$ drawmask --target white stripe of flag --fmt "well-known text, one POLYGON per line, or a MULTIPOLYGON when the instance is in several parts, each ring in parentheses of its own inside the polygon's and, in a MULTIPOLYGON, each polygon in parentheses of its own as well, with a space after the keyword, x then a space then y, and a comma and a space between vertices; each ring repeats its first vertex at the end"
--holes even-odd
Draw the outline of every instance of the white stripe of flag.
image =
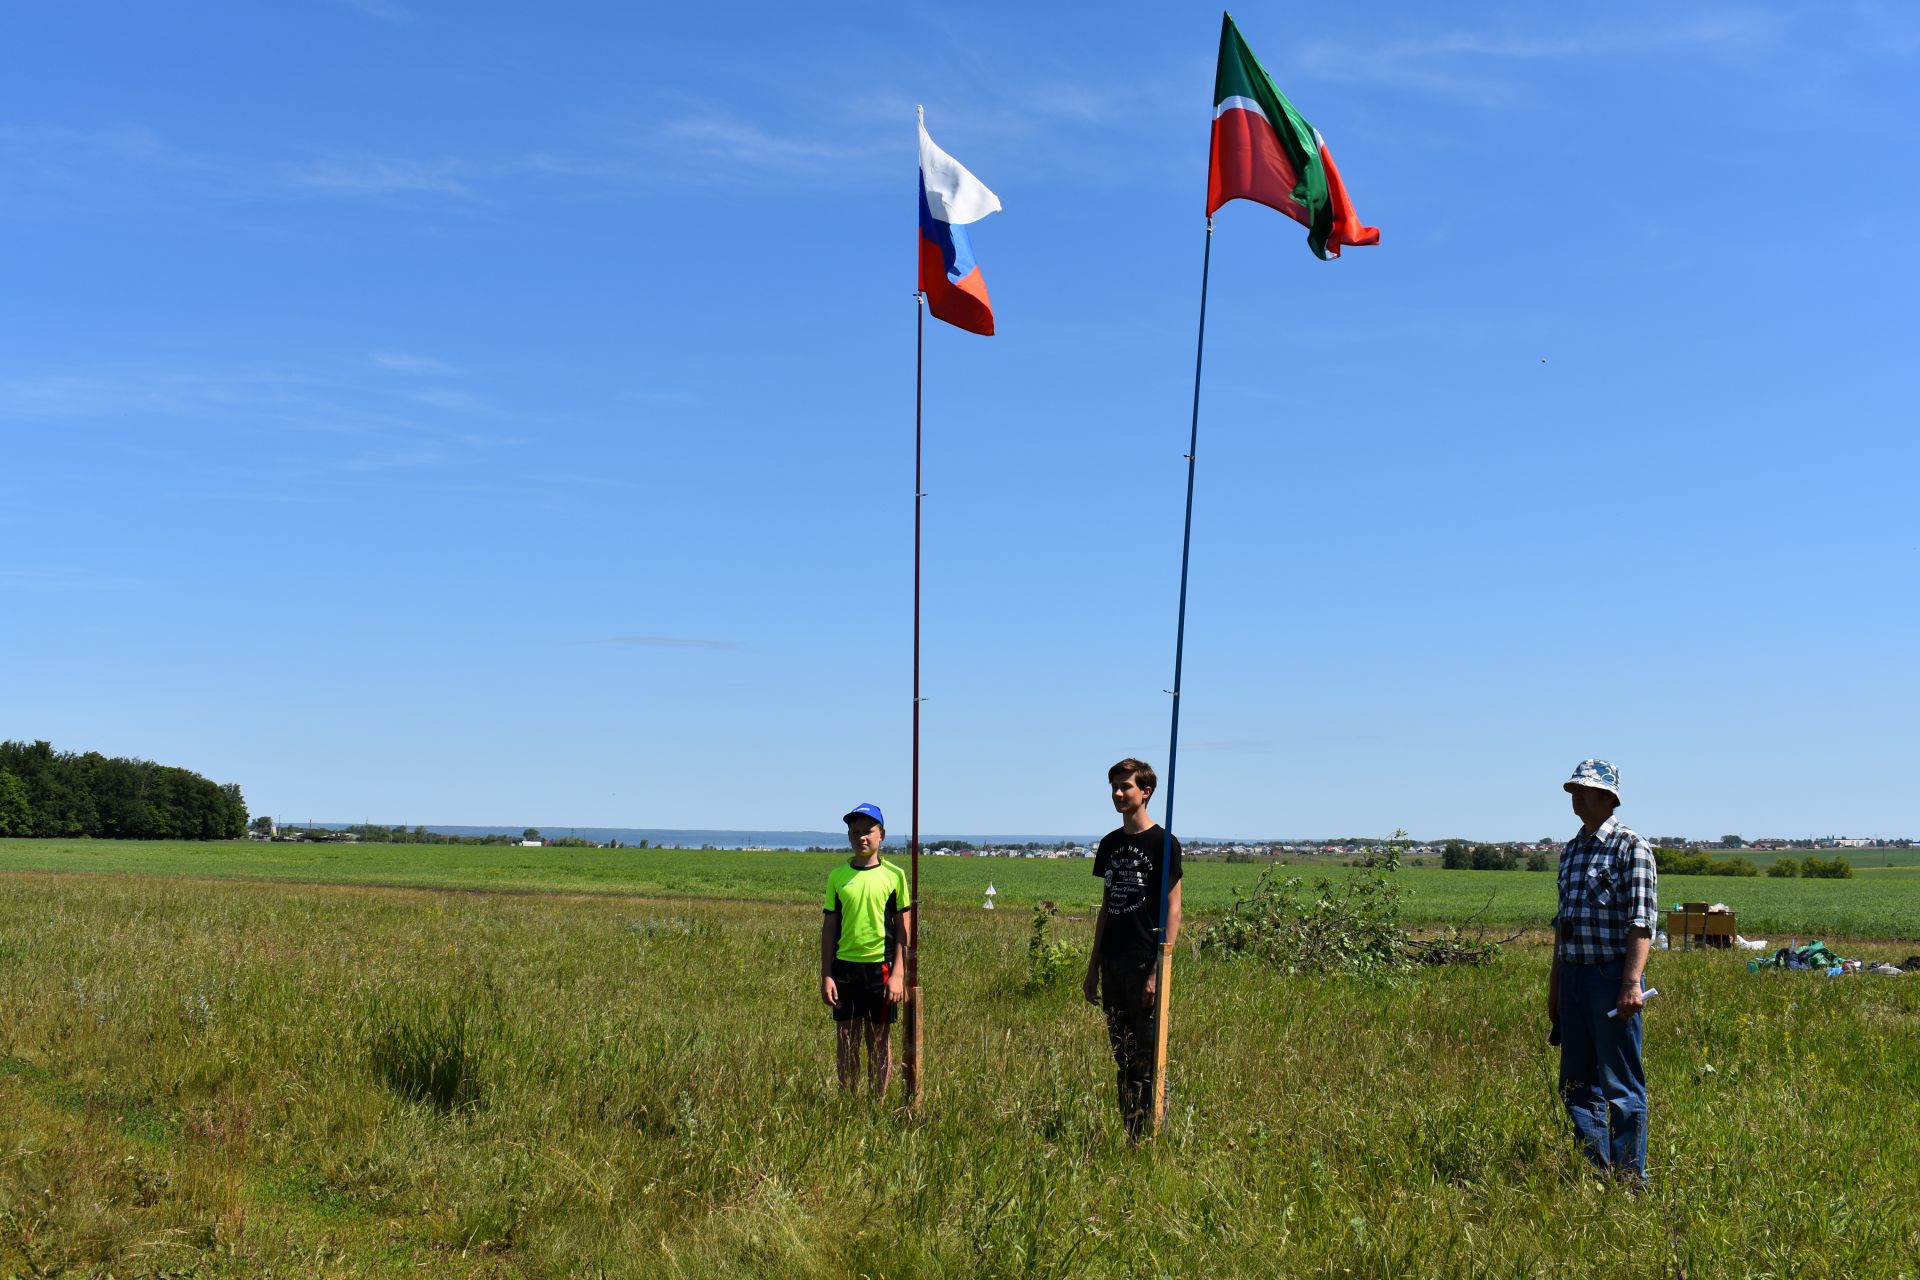
POLYGON ((1238 109, 1250 111, 1264 120, 1269 119, 1257 101, 1243 96, 1231 96, 1219 102, 1214 116, 1216 120, 1229 111, 1238 109))

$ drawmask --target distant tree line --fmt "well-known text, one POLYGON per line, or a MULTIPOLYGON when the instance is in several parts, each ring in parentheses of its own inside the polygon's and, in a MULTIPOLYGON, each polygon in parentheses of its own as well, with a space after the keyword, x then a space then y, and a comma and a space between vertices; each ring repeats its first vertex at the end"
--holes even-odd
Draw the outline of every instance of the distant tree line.
POLYGON ((1786 857, 1779 858, 1768 869, 1768 876, 1779 878, 1825 878, 1844 879, 1853 878, 1853 869, 1849 861, 1844 857, 1837 856, 1830 859, 1809 856, 1802 860, 1786 857))
POLYGON ((1480 844, 1454 839, 1445 842, 1441 848, 1441 865, 1444 869, 1465 870, 1514 870, 1524 868, 1530 871, 1544 871, 1548 869, 1548 854, 1538 850, 1526 850, 1511 844, 1480 844))
MULTIPOLYGON (((1758 867, 1747 857, 1716 859, 1705 853, 1696 853, 1668 847, 1655 847, 1657 869, 1661 875, 1702 875, 1752 877, 1760 874, 1758 867)), ((1766 875, 1776 878, 1853 878, 1853 868, 1846 858, 1837 856, 1829 859, 1810 856, 1802 860, 1782 856, 1767 868, 1766 875)))
POLYGON ((215 783, 190 770, 143 760, 55 751, 48 742, 0 742, 0 836, 153 839, 237 839, 245 834, 248 814, 239 786, 215 783))
MULTIPOLYGON (((942 838, 921 840, 923 849, 941 849, 959 852, 977 852, 987 849, 1038 852, 1081 848, 1085 842, 1068 840, 1018 842, 998 842, 984 845, 960 839, 942 838)), ((838 851, 842 846, 833 846, 828 851, 838 851)))
POLYGON ((1753 877, 1759 874, 1757 866, 1747 857, 1717 859, 1706 853, 1699 853, 1663 846, 1656 846, 1654 850, 1657 871, 1662 875, 1691 875, 1753 877))
MULTIPOLYGON (((280 837, 322 841, 352 836, 365 843, 494 846, 518 845, 524 840, 542 840, 539 829, 528 828, 520 835, 501 833, 482 835, 458 835, 431 831, 423 825, 408 826, 359 823, 340 829, 287 825, 278 829, 280 837)), ((595 842, 583 837, 568 836, 544 839, 545 846, 566 848, 598 848, 595 842)), ((250 825, 257 834, 264 836, 274 829, 272 819, 262 815, 250 825)), ((644 839, 636 842, 611 841, 607 847, 649 849, 650 842, 644 839)))
MULTIPOLYGON (((379 843, 403 844, 440 842, 443 838, 429 833, 423 825, 410 828, 404 825, 388 826, 379 824, 364 823, 348 826, 342 834, 350 834, 364 841, 379 843)), ((324 840, 336 834, 329 828, 301 828, 293 824, 278 829, 283 836, 290 837, 297 833, 303 838, 324 840)), ((254 819, 251 825, 256 834, 265 835, 277 828, 274 820, 266 815, 254 819)), ((508 838, 503 836, 498 839, 504 843, 508 838)))

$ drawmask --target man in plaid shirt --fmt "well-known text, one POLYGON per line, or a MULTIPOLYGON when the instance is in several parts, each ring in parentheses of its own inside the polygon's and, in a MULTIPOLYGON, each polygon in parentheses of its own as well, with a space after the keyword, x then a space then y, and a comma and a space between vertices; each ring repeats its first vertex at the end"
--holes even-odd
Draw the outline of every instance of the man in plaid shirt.
POLYGON ((1561 1048, 1560 1083, 1563 1100, 1586 1154, 1599 1167, 1644 1183, 1647 1145, 1647 1097, 1642 1055, 1642 980, 1657 914, 1657 870, 1649 842, 1612 817, 1620 799, 1618 771, 1607 760, 1587 759, 1564 785, 1583 827, 1563 851, 1558 871, 1558 911, 1553 923, 1556 939, 1548 996, 1548 1013, 1561 1048))

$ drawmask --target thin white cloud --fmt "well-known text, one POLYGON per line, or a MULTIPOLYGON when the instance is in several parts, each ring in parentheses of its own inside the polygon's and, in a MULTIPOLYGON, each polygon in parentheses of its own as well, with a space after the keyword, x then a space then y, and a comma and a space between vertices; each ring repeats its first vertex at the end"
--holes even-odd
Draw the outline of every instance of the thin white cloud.
POLYGON ((238 200, 444 196, 473 199, 477 183, 532 170, 528 164, 509 162, 487 167, 449 156, 428 159, 346 151, 300 159, 258 160, 201 152, 177 145, 151 128, 133 123, 91 129, 0 122, 0 165, 13 173, 5 195, 16 201, 35 189, 125 201, 129 194, 151 198, 181 196, 238 200))
POLYGON ((373 352, 369 358, 376 367, 395 373, 433 377, 445 377, 458 376, 461 371, 453 365, 437 358, 399 351, 385 350, 373 352))
POLYGON ((1032 90, 1025 96, 1025 103, 1033 114, 1082 123, 1099 123, 1129 114, 1132 108, 1121 96, 1101 87, 1059 82, 1032 90))
POLYGON ((827 141, 795 134, 779 134, 724 112, 680 116, 662 125, 657 136, 669 145, 706 159, 717 160, 755 171, 791 172, 818 171, 863 162, 881 155, 886 149, 880 142, 854 143, 827 141))
POLYGON ((442 466, 456 461, 447 451, 429 446, 378 451, 341 459, 335 464, 339 470, 363 473, 416 469, 442 466))
MULTIPOLYGON (((342 369, 184 369, 147 366, 110 365, 21 376, 0 369, 0 435, 15 423, 44 428, 77 469, 100 447, 152 476, 219 485, 217 492, 239 495, 265 484, 281 495, 307 494, 298 482, 318 474, 352 476, 369 485, 391 476, 441 493, 577 504, 583 493, 635 489, 624 476, 544 470, 524 450, 564 419, 547 412, 529 413, 462 389, 395 381, 357 360, 342 369)), ((6 503, 0 521, 21 514, 24 496, 6 503)), ((673 636, 612 641, 677 646, 673 636)))
MULTIPOLYGON (((648 182, 779 178, 786 181, 845 182, 852 178, 871 181, 911 163, 916 99, 906 93, 863 92, 785 112, 782 118, 807 120, 807 127, 775 127, 744 116, 725 105, 673 94, 659 110, 605 120, 597 133, 616 149, 598 159, 538 157, 544 171, 608 179, 641 173, 648 182)), ((1015 154, 1031 154, 1037 140, 1045 139, 1049 170, 1057 172, 1062 163, 1059 130, 1139 119, 1160 97, 1145 84, 1129 95, 1062 78, 1040 86, 1009 82, 1002 93, 986 95, 986 102, 926 102, 929 130, 943 143, 963 150, 970 165, 1007 164, 1015 154)), ((1094 165, 1104 173, 1116 166, 1102 159, 1094 165)))
POLYGON ((334 157, 288 168, 283 174, 287 185, 296 190, 347 197, 440 194, 471 198, 476 193, 462 175, 467 166, 452 158, 424 161, 405 157, 370 156, 334 157))
POLYGON ((584 643, 599 645, 676 649, 719 650, 731 650, 739 647, 737 642, 717 639, 652 635, 618 635, 585 641, 584 643))
POLYGON ((1542 35, 1450 30, 1375 45, 1310 39, 1299 46, 1292 61, 1295 71, 1322 82, 1405 90, 1487 107, 1509 106, 1528 92, 1519 80, 1503 78, 1502 69, 1534 64, 1643 57, 1683 51, 1746 54, 1778 43, 1793 15, 1744 11, 1691 17, 1677 22, 1624 22, 1567 34, 1542 35))
POLYGON ((635 166, 629 161, 607 156, 574 155, 544 151, 525 154, 516 163, 516 168, 525 173, 547 176, 609 180, 627 179, 638 176, 635 166))
POLYGON ((136 124, 118 124, 92 129, 46 124, 0 123, 0 155, 14 172, 10 186, 19 190, 23 176, 57 188, 87 188, 105 177, 122 189, 130 172, 164 176, 184 187, 230 187, 238 176, 223 162, 179 148, 149 127, 136 124))
POLYGON ((482 412, 489 407, 483 398, 470 392, 455 388, 431 388, 411 393, 406 397, 411 401, 432 408, 460 412, 482 412))
POLYGON ((139 403, 153 394, 150 388, 134 392, 131 406, 127 389, 106 380, 86 375, 49 375, 43 377, 0 381, 0 421, 41 420, 89 416, 105 412, 123 411, 130 407, 145 407, 139 403))
POLYGON ((277 372, 235 371, 216 373, 142 369, 104 369, 81 372, 52 373, 30 378, 0 379, 0 421, 96 417, 169 416, 217 417, 232 411, 269 418, 316 403, 314 380, 277 372))
POLYGON ((1914 23, 1911 7, 1905 4, 1891 5, 1873 2, 1855 4, 1853 12, 1862 29, 1861 36, 1863 47, 1882 56, 1904 58, 1920 53, 1920 26, 1914 23))
POLYGON ((491 430, 482 432, 446 415, 485 411, 490 428, 515 416, 489 407, 478 397, 454 390, 433 398, 423 413, 418 391, 360 379, 281 370, 189 370, 113 367, 10 379, 0 376, 0 422, 80 422, 107 430, 140 432, 127 437, 128 447, 160 427, 166 432, 217 431, 249 436, 334 437, 357 440, 356 445, 314 445, 326 465, 344 465, 363 471, 471 462, 512 443, 491 430))
POLYGON ((0 590, 60 593, 76 592, 89 593, 136 590, 146 585, 140 579, 98 575, 70 570, 29 569, 25 570, 0 570, 0 590))
POLYGON ((369 16, 391 23, 409 23, 415 21, 415 15, 405 7, 390 0, 341 0, 349 7, 369 16))
MULTIPOLYGON (((725 105, 691 95, 666 93, 641 110, 590 114, 579 120, 579 147, 557 146, 512 153, 418 156, 337 148, 305 156, 247 158, 193 151, 142 125, 116 125, 94 130, 0 122, 0 163, 32 179, 0 194, 17 202, 39 189, 98 200, 138 196, 255 201, 447 199, 477 202, 506 182, 534 180, 611 187, 758 178, 844 182, 851 175, 874 177, 911 148, 912 101, 901 95, 830 100, 786 117, 808 120, 806 127, 777 127, 741 115, 725 105)), ((968 119, 975 137, 1025 137, 1054 119, 1085 123, 1115 117, 1119 104, 1094 89, 1058 84, 1021 93, 968 119)), ((430 366, 406 367, 407 353, 379 352, 373 358, 394 372, 436 373, 430 366)))

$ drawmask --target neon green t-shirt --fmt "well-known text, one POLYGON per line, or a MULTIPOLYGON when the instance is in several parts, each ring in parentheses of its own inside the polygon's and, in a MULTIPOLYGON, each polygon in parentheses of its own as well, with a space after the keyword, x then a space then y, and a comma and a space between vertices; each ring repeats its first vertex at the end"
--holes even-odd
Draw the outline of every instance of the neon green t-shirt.
POLYGON ((830 872, 822 910, 840 915, 840 930, 836 956, 849 963, 876 963, 887 959, 895 918, 912 907, 909 880, 899 868, 883 860, 869 867, 855 867, 850 860, 830 872))

